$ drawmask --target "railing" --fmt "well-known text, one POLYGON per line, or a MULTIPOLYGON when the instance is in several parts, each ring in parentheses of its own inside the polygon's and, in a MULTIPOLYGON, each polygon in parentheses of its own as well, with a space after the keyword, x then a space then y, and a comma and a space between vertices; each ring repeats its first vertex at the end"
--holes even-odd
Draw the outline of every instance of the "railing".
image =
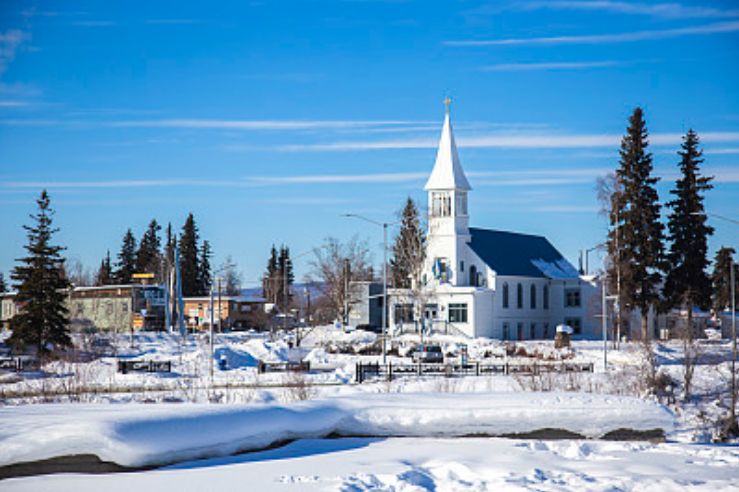
POLYGON ((148 373, 167 372, 171 372, 171 361, 122 360, 118 360, 117 365, 118 372, 125 374, 132 372, 144 372, 148 373))
POLYGON ((306 372, 310 371, 310 361, 290 362, 279 362, 275 363, 259 361, 257 366, 258 372, 261 374, 271 372, 306 372))
POLYGON ((357 383, 361 383, 370 378, 384 379, 391 381, 394 377, 411 376, 478 376, 498 374, 506 375, 513 374, 567 373, 576 372, 593 372, 594 367, 592 363, 552 362, 544 362, 539 361, 530 363, 525 362, 507 363, 488 363, 472 362, 465 364, 448 364, 432 363, 400 364, 356 363, 355 379, 357 383))
POLYGON ((18 357, 2 357, 0 360, 0 370, 11 370, 17 372, 21 372, 26 365, 30 364, 31 360, 26 358, 18 357))

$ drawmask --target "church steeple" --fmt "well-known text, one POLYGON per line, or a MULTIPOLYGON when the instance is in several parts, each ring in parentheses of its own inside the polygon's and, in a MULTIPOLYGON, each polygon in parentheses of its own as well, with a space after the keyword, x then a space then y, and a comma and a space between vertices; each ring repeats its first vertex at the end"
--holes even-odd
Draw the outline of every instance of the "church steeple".
POLYGON ((471 188, 467 180, 461 165, 458 154, 450 119, 450 108, 451 100, 447 97, 445 100, 446 109, 444 122, 439 142, 435 164, 431 174, 424 188, 426 191, 435 190, 456 190, 469 191, 471 188))

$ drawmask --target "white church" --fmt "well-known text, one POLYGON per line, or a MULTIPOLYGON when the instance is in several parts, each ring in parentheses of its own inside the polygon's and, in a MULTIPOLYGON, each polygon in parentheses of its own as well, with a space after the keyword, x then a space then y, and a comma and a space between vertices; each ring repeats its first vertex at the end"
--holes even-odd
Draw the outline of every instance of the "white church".
POLYGON ((574 338, 597 338, 601 336, 600 320, 596 316, 600 310, 599 288, 590 277, 583 277, 545 237, 520 233, 469 227, 468 201, 472 190, 461 165, 456 146, 447 101, 447 108, 434 166, 425 186, 428 196, 428 222, 426 258, 420 286, 410 289, 391 289, 388 298, 389 329, 397 333, 417 331, 422 327, 427 332, 443 333, 510 340, 543 339, 553 338, 557 324, 565 324, 574 328, 574 338))

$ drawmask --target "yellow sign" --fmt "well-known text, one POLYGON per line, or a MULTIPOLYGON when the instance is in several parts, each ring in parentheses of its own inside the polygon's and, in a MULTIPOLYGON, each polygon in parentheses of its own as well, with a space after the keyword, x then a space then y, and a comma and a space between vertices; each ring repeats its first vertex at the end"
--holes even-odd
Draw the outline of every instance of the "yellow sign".
POLYGON ((143 329, 144 327, 144 322, 145 320, 143 316, 139 315, 134 315, 133 320, 133 328, 136 329, 143 329))
POLYGON ((152 279, 155 277, 154 273, 134 273, 132 276, 133 279, 152 279))

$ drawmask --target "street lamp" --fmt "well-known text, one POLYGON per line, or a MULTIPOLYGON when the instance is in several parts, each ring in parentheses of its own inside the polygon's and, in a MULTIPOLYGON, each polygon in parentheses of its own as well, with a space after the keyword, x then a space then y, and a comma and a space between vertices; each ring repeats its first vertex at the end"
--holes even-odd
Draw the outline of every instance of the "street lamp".
POLYGON ((383 364, 386 364, 387 354, 386 342, 387 340, 387 230, 389 226, 397 224, 398 222, 389 223, 376 221, 357 214, 344 214, 341 216, 360 219, 383 228, 383 292, 382 315, 382 329, 383 339, 382 348, 383 364))
MULTIPOLYGON (((736 383, 737 338, 736 323, 736 303, 735 280, 735 269, 736 265, 732 256, 730 266, 731 311, 732 339, 732 352, 731 371, 732 375, 731 384, 731 411, 730 415, 732 428, 737 426, 736 415, 737 392, 736 383)), ((689 215, 702 216, 708 216, 717 218, 734 224, 739 225, 739 220, 733 219, 713 213, 707 212, 693 212, 689 215)))

